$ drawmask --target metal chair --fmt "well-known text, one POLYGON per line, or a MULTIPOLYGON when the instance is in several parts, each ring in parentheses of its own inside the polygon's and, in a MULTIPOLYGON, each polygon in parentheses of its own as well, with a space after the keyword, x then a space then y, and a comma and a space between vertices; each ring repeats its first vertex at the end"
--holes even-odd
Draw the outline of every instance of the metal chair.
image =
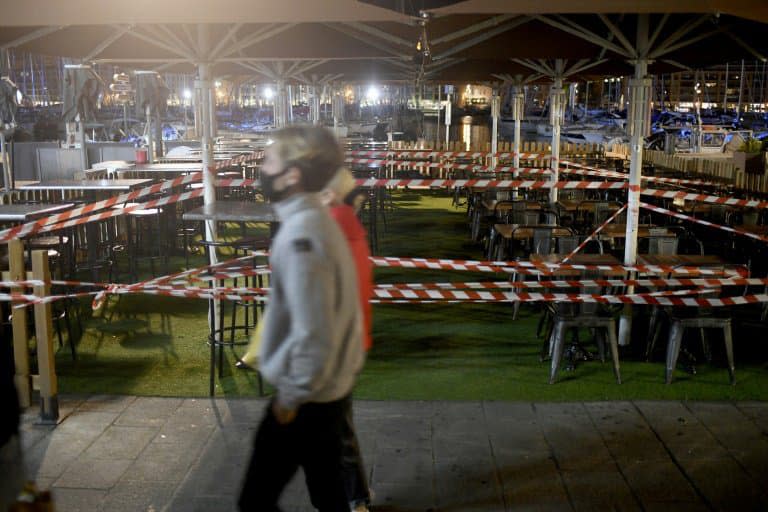
POLYGON ((676 237, 662 236, 652 236, 648 238, 648 254, 667 255, 672 255, 677 254, 678 244, 678 240, 676 237))
MULTIPOLYGON (((582 328, 588 328, 594 330, 598 346, 600 361, 605 362, 605 346, 606 340, 610 348, 614 373, 617 383, 621 383, 620 369, 615 321, 612 315, 603 315, 599 304, 591 303, 574 304, 570 303, 557 303, 553 309, 553 322, 552 331, 549 337, 549 348, 551 356, 549 383, 553 385, 556 381, 559 368, 565 351, 565 341, 566 333, 570 330, 582 328)), ((569 365, 571 369, 575 368, 576 353, 581 350, 576 337, 572 346, 568 349, 571 359, 569 365)), ((580 287, 578 293, 601 293, 599 288, 580 287)), ((583 277, 597 277, 589 273, 585 273, 583 277)))
POLYGON ((578 247, 581 242, 581 238, 577 235, 558 237, 556 241, 557 243, 557 253, 566 255, 571 253, 578 247))
POLYGON ((554 210, 549 209, 545 209, 540 211, 538 216, 539 220, 538 222, 539 224, 556 226, 560 224, 560 216, 558 212, 554 210))
POLYGON ((553 236, 553 228, 549 227, 543 227, 540 226, 533 228, 533 232, 531 253, 536 254, 551 254, 555 246, 555 240, 553 236))
POLYGON ((728 369, 730 384, 735 385, 735 373, 731 327, 731 318, 697 317, 695 318, 673 318, 667 345, 665 376, 665 383, 670 384, 673 379, 673 375, 681 348, 681 343, 684 331, 687 328, 708 329, 722 329, 728 365, 728 369))

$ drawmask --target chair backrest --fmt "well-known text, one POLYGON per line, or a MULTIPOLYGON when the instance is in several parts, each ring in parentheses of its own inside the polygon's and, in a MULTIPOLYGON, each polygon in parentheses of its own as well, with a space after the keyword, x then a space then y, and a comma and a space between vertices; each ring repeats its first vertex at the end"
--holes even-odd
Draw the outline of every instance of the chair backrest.
POLYGON ((547 225, 556 226, 560 224, 560 216, 555 210, 545 209, 539 212, 539 223, 547 225))
POLYGON ((602 240, 596 239, 591 239, 585 246, 582 251, 585 254, 604 254, 604 252, 602 240))
MULTIPOLYGON (((578 304, 577 310, 579 315, 592 315, 597 314, 600 310, 601 304, 594 302, 584 302, 578 304)), ((579 294, 600 294, 605 291, 600 287, 594 286, 581 286, 579 290, 579 294)), ((594 280, 602 277, 600 271, 594 270, 586 270, 582 272, 581 278, 585 280, 594 280)))
POLYGON ((580 243, 580 237, 577 235, 570 236, 563 236, 557 238, 557 252, 560 254, 569 254, 577 248, 580 243))
POLYGON ((648 249, 648 254, 669 255, 677 254, 678 244, 678 239, 675 237, 657 237, 653 236, 648 239, 649 244, 648 249))
POLYGON ((523 224, 530 225, 535 225, 539 224, 539 211, 531 210, 527 210, 523 212, 523 217, 524 221, 523 224))
POLYGON ((537 254, 551 254, 554 247, 553 230, 549 227, 537 227, 533 229, 533 238, 532 253, 537 254))
POLYGON ((727 212, 727 208, 725 205, 717 204, 711 204, 710 217, 711 221, 721 224, 727 224, 728 217, 727 212))
POLYGON ((508 200, 500 200, 495 203, 493 211, 493 217, 502 223, 509 223, 510 213, 512 210, 506 207, 511 206, 514 208, 515 202, 508 200))
POLYGON ((755 210, 751 211, 746 211, 742 213, 742 225, 757 225, 759 217, 759 211, 755 210))
POLYGON ((684 231, 678 235, 678 254, 689 255, 705 255, 704 243, 700 240, 693 235, 686 231, 684 231))
POLYGON ((610 206, 608 202, 597 202, 594 206, 594 223, 599 224, 603 223, 610 215, 610 206))

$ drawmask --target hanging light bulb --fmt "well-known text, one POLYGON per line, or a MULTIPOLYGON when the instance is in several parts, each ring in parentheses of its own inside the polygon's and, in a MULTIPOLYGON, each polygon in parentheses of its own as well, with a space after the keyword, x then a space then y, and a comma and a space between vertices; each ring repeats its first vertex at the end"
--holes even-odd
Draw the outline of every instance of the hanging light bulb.
POLYGON ((421 27, 421 32, 419 38, 416 43, 416 53, 413 58, 414 62, 420 65, 423 65, 431 61, 431 52, 428 39, 427 26, 430 16, 426 11, 420 11, 418 23, 421 27))

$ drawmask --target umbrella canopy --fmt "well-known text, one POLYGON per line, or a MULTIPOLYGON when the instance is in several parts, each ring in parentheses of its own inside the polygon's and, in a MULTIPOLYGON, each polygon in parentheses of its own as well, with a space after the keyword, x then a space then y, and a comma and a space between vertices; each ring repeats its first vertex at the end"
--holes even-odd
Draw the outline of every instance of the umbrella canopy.
POLYGON ((537 60, 568 59, 572 64, 584 61, 581 66, 571 66, 579 75, 628 74, 639 51, 651 60, 650 73, 704 67, 740 58, 765 60, 768 53, 768 4, 763 1, 697 2, 627 1, 621 3, 592 0, 577 3, 568 1, 472 0, 460 2, 427 2, 331 0, 323 2, 222 0, 214 6, 207 2, 156 2, 106 3, 94 0, 53 1, 30 0, 5 11, 0 24, 0 48, 14 48, 25 52, 66 57, 85 62, 117 63, 121 66, 171 72, 193 72, 199 62, 211 62, 215 76, 244 75, 271 80, 312 81, 312 77, 340 76, 344 81, 423 79, 441 81, 495 80, 498 74, 530 72, 537 60), (650 49, 635 49, 637 17, 647 14, 652 37, 650 49), (431 54, 427 62, 413 58, 426 31, 431 54), (413 6, 429 9, 428 21, 412 16, 413 6))

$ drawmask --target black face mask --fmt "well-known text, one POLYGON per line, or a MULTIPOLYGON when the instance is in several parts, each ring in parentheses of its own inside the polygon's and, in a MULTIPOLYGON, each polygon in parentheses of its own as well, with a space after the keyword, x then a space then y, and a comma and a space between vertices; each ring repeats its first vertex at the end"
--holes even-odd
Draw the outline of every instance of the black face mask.
POLYGON ((288 187, 278 191, 274 189, 274 182, 281 176, 287 173, 290 168, 288 166, 278 173, 273 175, 268 175, 263 172, 260 176, 260 180, 263 196, 264 194, 265 199, 271 202, 278 202, 284 199, 287 195, 288 187))

